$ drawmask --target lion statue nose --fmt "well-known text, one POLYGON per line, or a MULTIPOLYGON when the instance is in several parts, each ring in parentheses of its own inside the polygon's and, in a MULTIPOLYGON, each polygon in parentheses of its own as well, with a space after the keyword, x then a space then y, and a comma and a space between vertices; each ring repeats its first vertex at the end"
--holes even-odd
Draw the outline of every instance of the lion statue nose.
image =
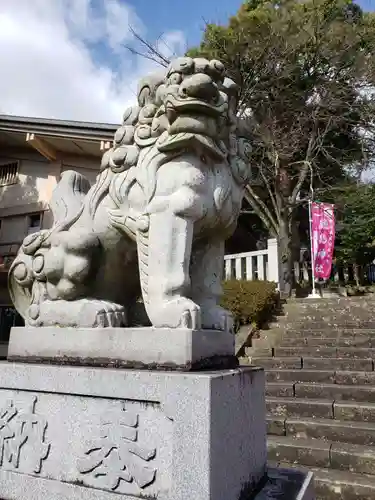
POLYGON ((203 100, 208 102, 215 101, 218 97, 219 94, 217 85, 215 84, 210 76, 202 73, 198 73, 190 76, 184 79, 180 86, 179 92, 182 97, 186 97, 198 99, 203 100))

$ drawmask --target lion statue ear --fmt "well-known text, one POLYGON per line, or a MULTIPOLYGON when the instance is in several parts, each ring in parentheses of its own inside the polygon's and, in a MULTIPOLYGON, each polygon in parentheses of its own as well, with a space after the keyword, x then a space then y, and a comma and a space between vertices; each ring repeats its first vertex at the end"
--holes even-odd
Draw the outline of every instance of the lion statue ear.
POLYGON ((141 108, 149 103, 153 103, 155 99, 156 91, 159 86, 164 83, 165 79, 165 72, 159 72, 161 71, 151 74, 141 79, 138 85, 137 96, 138 94, 138 104, 141 108))
POLYGON ((238 85, 231 79, 227 77, 225 77, 223 83, 223 90, 230 96, 232 96, 238 98, 239 91, 240 89, 238 85))

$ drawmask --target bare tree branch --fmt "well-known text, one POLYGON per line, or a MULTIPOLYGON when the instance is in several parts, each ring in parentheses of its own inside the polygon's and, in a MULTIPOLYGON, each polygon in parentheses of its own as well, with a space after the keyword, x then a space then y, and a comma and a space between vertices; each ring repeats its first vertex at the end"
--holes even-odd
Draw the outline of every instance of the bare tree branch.
POLYGON ((254 210, 261 219, 265 225, 270 231, 270 232, 276 236, 278 233, 278 225, 273 217, 271 211, 267 207, 260 197, 258 196, 250 185, 247 185, 245 191, 245 199, 250 203, 254 210))
MULTIPOLYGON (((170 60, 162 54, 155 44, 153 44, 136 32, 135 29, 130 26, 129 29, 135 39, 140 43, 142 47, 146 48, 145 52, 136 49, 132 46, 128 44, 124 46, 133 54, 154 62, 164 67, 168 67, 170 63, 170 60)), ((167 44, 162 40, 165 45, 167 44)))

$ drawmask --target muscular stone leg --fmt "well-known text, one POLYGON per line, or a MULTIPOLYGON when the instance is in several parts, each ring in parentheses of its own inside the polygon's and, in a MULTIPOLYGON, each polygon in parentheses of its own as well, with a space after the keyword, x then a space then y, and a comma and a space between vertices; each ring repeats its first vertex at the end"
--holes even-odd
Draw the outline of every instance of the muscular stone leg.
POLYGON ((202 323, 202 327, 208 329, 226 330, 231 331, 233 327, 232 315, 226 310, 218 305, 222 292, 222 286, 221 286, 223 270, 224 241, 211 241, 208 243, 203 242, 193 250, 191 262, 192 298, 201 307, 202 323))
POLYGON ((193 220, 177 216, 170 211, 150 215, 148 232, 139 232, 137 237, 141 284, 145 306, 151 322, 156 327, 187 328, 197 329, 201 328, 200 308, 189 298, 191 289, 189 271, 194 224, 193 220))

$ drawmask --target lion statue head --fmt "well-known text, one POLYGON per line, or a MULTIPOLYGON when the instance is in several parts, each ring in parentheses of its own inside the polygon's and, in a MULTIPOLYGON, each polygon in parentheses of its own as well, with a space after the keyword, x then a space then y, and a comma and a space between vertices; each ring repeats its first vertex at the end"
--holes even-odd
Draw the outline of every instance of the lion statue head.
POLYGON ((174 60, 164 72, 153 74, 141 80, 138 89, 138 105, 127 109, 124 114, 122 124, 115 134, 113 145, 103 156, 101 170, 109 168, 114 172, 122 172, 137 164, 141 149, 148 147, 156 147, 160 152, 169 153, 186 149, 196 145, 221 162, 227 159, 229 164, 233 164, 233 172, 239 183, 246 183, 249 169, 244 164, 233 159, 246 153, 246 149, 236 139, 237 123, 236 110, 238 89, 235 83, 225 76, 225 66, 219 61, 200 58, 181 57, 174 60))

